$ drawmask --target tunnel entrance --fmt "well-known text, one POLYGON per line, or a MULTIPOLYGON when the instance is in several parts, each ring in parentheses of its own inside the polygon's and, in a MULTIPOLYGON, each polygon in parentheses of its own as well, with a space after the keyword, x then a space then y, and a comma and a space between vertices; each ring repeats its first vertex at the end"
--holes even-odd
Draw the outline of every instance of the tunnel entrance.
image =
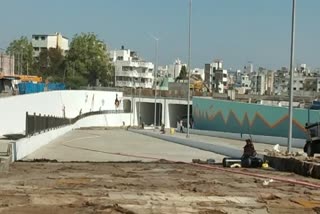
MULTIPOLYGON (((150 125, 154 124, 154 103, 151 103, 141 102, 140 107, 141 107, 141 111, 139 108, 139 102, 136 102, 136 107, 137 111, 136 111, 139 124, 141 124, 141 122, 144 122, 146 126, 150 126, 150 125), (140 112, 141 119, 139 118, 139 114, 140 112)), ((162 109, 163 107, 161 103, 157 103, 156 106, 156 126, 160 126, 164 121, 162 121, 162 109)))
MULTIPOLYGON (((170 127, 174 128, 177 127, 177 123, 178 121, 183 120, 184 125, 186 128, 187 120, 187 105, 179 104, 169 104, 168 107, 169 109, 170 127)), ((192 105, 190 105, 190 120, 193 120, 191 119, 192 115, 192 105)))
POLYGON ((128 99, 124 99, 123 102, 123 109, 125 113, 127 113, 131 112, 131 107, 132 103, 131 100, 128 99))

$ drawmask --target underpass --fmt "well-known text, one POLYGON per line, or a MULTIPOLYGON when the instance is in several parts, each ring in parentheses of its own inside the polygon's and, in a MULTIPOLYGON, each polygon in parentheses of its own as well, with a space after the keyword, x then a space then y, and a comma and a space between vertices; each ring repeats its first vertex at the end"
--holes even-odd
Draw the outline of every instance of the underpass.
MULTIPOLYGON (((143 122, 148 126, 154 124, 155 106, 155 101, 156 103, 156 125, 159 126, 163 123, 167 129, 171 127, 175 128, 177 126, 177 122, 181 120, 186 120, 187 116, 187 100, 182 98, 171 98, 157 97, 156 100, 152 97, 132 97, 126 96, 122 98, 124 105, 124 111, 132 111, 132 116, 130 125, 134 125, 136 126, 143 122), (141 116, 141 122, 140 120, 140 115, 141 116)), ((190 101, 190 115, 192 115, 192 101, 190 101)))
MULTIPOLYGON (((315 201, 319 199, 319 182, 290 173, 285 173, 272 170, 250 169, 225 169, 220 166, 191 164, 192 159, 215 159, 218 163, 225 156, 130 132, 123 129, 114 129, 104 126, 115 126, 120 127, 123 121, 129 121, 134 124, 138 122, 137 116, 139 111, 151 122, 153 121, 154 100, 150 98, 142 100, 146 103, 137 103, 138 99, 134 99, 133 112, 119 115, 94 115, 83 119, 76 125, 40 133, 21 142, 21 156, 27 162, 14 162, 10 168, 10 173, 3 174, 0 180, 0 193, 1 211, 5 213, 46 213, 50 212, 63 213, 71 213, 82 212, 90 213, 101 212, 111 213, 116 212, 129 213, 240 213, 245 210, 251 213, 281 213, 312 212, 312 208, 299 204, 299 199, 303 198, 308 192, 308 200, 315 201), (287 177, 303 180, 310 185, 316 183, 317 187, 303 186, 288 180, 287 177), (30 153, 30 146, 36 143, 35 138, 39 138, 39 149, 30 153), (100 129, 73 129, 83 127, 90 127, 99 125, 100 129), (265 186, 263 182, 281 177, 280 179, 265 186), (56 132, 68 128, 67 133, 63 135, 56 132), (49 141, 47 135, 52 135, 56 140, 49 141), (171 161, 182 161, 186 163, 175 163, 171 161), (252 174, 246 176, 240 172, 252 174), (252 188, 256 191, 247 191, 252 188)), ((71 99, 67 107, 67 116, 78 115, 80 107, 85 107, 86 112, 104 109, 113 109, 114 96, 107 97, 104 93, 99 96, 92 94, 81 93, 73 97, 79 98, 78 106, 71 99), (106 102, 111 106, 105 106, 106 102)), ((168 127, 176 125, 176 118, 186 115, 187 104, 186 100, 165 99, 158 99, 160 117, 168 127)), ((243 142, 236 142, 220 139, 220 144, 227 144, 228 148, 242 150, 243 142)), ((196 141, 207 141, 215 148, 217 144, 213 138, 193 135, 190 137, 196 141)), ((124 111, 131 108, 131 103, 123 103, 124 111)), ((176 134, 176 138, 185 139, 185 134, 176 134)), ((54 112, 58 114, 63 114, 57 106, 54 112)), ((18 129, 11 130, 23 130, 22 124, 18 129)), ((263 150, 259 146, 258 151, 263 150)), ((70 96, 64 99, 69 100, 70 96)))
MULTIPOLYGON (((140 125, 142 121, 143 122, 144 122, 146 126, 154 124, 154 119, 155 107, 154 103, 141 102, 137 101, 135 105, 136 109, 136 113, 138 118, 140 118, 138 121, 140 125)), ((161 103, 157 103, 156 106, 156 125, 159 126, 161 125, 163 113, 163 104, 161 103)))

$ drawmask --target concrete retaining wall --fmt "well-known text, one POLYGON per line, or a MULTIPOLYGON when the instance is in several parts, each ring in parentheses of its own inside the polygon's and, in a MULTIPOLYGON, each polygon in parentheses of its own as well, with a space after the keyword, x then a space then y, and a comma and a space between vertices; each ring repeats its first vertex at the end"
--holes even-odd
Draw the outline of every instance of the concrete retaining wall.
POLYGON ((12 147, 13 155, 13 161, 20 160, 43 146, 48 144, 56 139, 61 136, 74 129, 85 127, 93 127, 101 126, 105 127, 108 126, 113 127, 122 126, 123 121, 128 125, 130 121, 130 113, 122 113, 120 114, 112 114, 96 115, 87 117, 80 120, 75 124, 46 132, 33 136, 23 138, 13 143, 13 149, 12 147))
MULTIPOLYGON (((54 91, 8 97, 0 99, 0 117, 2 123, 0 127, 0 135, 11 134, 24 134, 25 130, 25 115, 27 111, 31 114, 33 113, 51 115, 61 117, 65 116, 69 118, 75 117, 79 114, 80 110, 84 113, 92 111, 107 110, 115 110, 116 108, 114 103, 117 94, 120 101, 122 98, 122 92, 98 91, 93 91, 79 90, 75 91, 71 90, 66 90, 64 91, 54 91)), ((121 102, 118 109, 123 110, 123 103, 121 102)))
MULTIPOLYGON (((269 106, 263 105, 213 99, 197 97, 193 97, 193 114, 195 129, 204 130, 223 132, 249 134, 254 135, 267 136, 282 137, 286 138, 288 135, 288 127, 289 121, 288 112, 288 108, 275 106, 269 106)), ((319 111, 294 108, 293 113, 293 137, 295 138, 306 139, 306 134, 305 125, 308 121, 313 122, 317 122, 319 119, 319 111)))
POLYGON ((71 125, 65 127, 53 130, 33 136, 29 137, 23 138, 13 143, 13 161, 21 160, 22 159, 26 156, 30 154, 45 145, 46 145, 54 140, 72 130, 73 126, 71 125))
POLYGON ((91 126, 98 127, 119 127, 123 125, 123 121, 127 127, 130 123, 130 113, 122 113, 120 114, 109 114, 95 115, 88 117, 82 119, 78 121, 74 124, 74 128, 93 127, 91 126))

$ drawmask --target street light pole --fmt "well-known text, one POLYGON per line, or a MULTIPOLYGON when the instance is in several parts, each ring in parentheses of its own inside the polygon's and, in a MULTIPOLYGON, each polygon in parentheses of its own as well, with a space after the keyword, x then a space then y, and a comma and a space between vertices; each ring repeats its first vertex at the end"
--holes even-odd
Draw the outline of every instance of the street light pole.
POLYGON ((292 137, 293 109, 293 81, 294 65, 294 61, 295 41, 295 24, 296 0, 292 0, 292 20, 291 39, 291 47, 290 66, 290 88, 289 95, 290 93, 289 102, 289 123, 288 140, 287 151, 290 152, 291 152, 292 141, 292 137))
MULTIPOLYGON (((132 122, 133 112, 133 86, 132 84, 131 91, 131 104, 130 109, 131 107, 130 120, 130 126, 132 126, 132 122)), ((131 80, 133 83, 133 79, 131 76, 131 80)))
POLYGON ((154 37, 152 38, 154 38, 156 42, 155 53, 156 57, 155 61, 154 78, 154 85, 155 93, 154 110, 154 132, 156 128, 156 124, 157 108, 157 84, 156 79, 157 81, 158 64, 158 43, 159 39, 154 37))
POLYGON ((189 138, 190 136, 190 129, 189 131, 190 123, 190 84, 191 66, 191 25, 192 7, 192 0, 189 0, 189 33, 188 50, 188 93, 187 110, 187 133, 186 137, 189 138))
POLYGON ((141 125, 142 124, 141 117, 141 86, 142 88, 141 83, 141 78, 140 76, 140 80, 139 95, 139 124, 141 125))
POLYGON ((136 95, 136 89, 135 82, 134 80, 134 85, 133 92, 134 90, 133 97, 133 126, 135 126, 135 122, 136 112, 136 107, 135 103, 136 95))

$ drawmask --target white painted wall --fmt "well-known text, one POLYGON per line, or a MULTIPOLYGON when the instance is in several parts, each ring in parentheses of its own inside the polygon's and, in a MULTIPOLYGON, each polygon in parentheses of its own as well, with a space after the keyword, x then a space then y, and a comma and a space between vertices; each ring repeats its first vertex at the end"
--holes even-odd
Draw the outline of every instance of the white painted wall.
POLYGON ((30 154, 45 145, 51 142, 57 138, 63 135, 72 130, 73 126, 71 125, 72 126, 68 126, 61 128, 49 131, 44 133, 29 137, 25 138, 23 138, 13 143, 13 147, 12 149, 13 153, 12 157, 14 161, 23 159, 26 156, 30 154))
POLYGON ((69 50, 69 43, 68 39, 67 39, 63 37, 62 38, 61 43, 58 45, 60 45, 60 49, 61 49, 65 52, 67 50, 69 50))
POLYGON ((43 146, 48 144, 57 138, 61 136, 74 129, 85 127, 97 127, 101 126, 103 127, 107 126, 112 127, 121 127, 123 120, 128 126, 130 119, 130 113, 121 113, 119 114, 113 114, 95 115, 84 118, 80 120, 73 125, 71 125, 49 131, 29 137, 24 138, 17 141, 13 143, 13 161, 20 160, 43 146))
POLYGON ((127 127, 130 123, 130 113, 122 113, 120 114, 111 114, 95 115, 88 117, 84 118, 80 120, 74 124, 74 128, 94 127, 120 127, 123 125, 123 121, 127 127))
MULTIPOLYGON (((64 91, 55 91, 24 95, 14 96, 0 99, 0 117, 1 121, 0 132, 0 136, 6 134, 24 134, 25 130, 25 116, 27 111, 31 114, 35 113, 33 112, 61 117, 63 116, 63 109, 65 106, 66 117, 71 118, 78 116, 81 108, 83 113, 100 110, 116 110, 114 103, 116 98, 116 94, 118 94, 118 99, 122 100, 122 92, 93 91, 79 90, 66 90, 64 91)), ((123 103, 121 102, 119 110, 123 110, 123 103)))
POLYGON ((47 38, 47 44, 46 48, 50 49, 51 48, 56 48, 57 44, 57 36, 55 35, 48 35, 47 38))

